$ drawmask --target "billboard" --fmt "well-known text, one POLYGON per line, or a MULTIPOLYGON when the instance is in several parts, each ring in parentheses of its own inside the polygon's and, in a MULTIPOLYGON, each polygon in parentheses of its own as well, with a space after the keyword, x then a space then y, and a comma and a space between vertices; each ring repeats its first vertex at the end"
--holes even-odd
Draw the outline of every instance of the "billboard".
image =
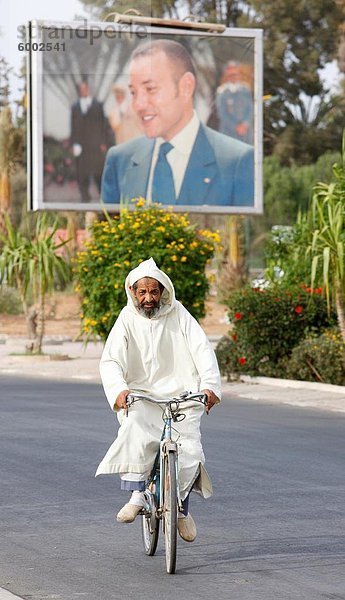
POLYGON ((101 210, 103 203, 110 213, 137 197, 171 206, 176 211, 253 214, 262 214, 262 31, 255 29, 227 29, 222 33, 166 28, 134 24, 73 22, 67 23, 32 21, 27 25, 27 37, 22 47, 28 52, 28 142, 29 208, 33 210, 101 210))

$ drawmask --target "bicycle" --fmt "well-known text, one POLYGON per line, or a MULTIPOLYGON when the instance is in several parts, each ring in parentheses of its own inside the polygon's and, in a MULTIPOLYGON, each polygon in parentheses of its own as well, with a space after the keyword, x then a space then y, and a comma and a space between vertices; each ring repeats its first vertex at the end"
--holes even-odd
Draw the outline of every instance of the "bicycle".
POLYGON ((165 543, 166 570, 168 574, 174 574, 176 568, 177 534, 177 525, 178 513, 183 511, 178 479, 178 445, 172 438, 172 423, 181 421, 187 416, 179 410, 181 403, 192 401, 200 402, 206 405, 207 401, 207 395, 200 393, 183 392, 180 396, 167 401, 158 402, 153 398, 139 394, 129 394, 127 398, 127 411, 133 403, 139 400, 143 400, 164 406, 162 417, 164 422, 159 448, 154 464, 147 482, 144 494, 146 504, 139 514, 142 514, 142 535, 145 553, 149 556, 153 556, 156 552, 159 534, 159 525, 162 520, 165 543))

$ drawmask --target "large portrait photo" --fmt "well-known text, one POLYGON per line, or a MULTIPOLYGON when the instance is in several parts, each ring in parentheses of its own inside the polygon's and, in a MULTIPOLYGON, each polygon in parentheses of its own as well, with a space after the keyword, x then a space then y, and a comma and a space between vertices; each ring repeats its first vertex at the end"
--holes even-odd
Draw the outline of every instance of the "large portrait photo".
POLYGON ((30 208, 53 210, 100 210, 104 205, 111 213, 138 197, 170 206, 177 211, 261 214, 262 207, 262 42, 260 30, 228 29, 223 33, 191 31, 142 26, 135 28, 112 23, 71 23, 31 22, 28 27, 29 71, 29 136, 30 208))

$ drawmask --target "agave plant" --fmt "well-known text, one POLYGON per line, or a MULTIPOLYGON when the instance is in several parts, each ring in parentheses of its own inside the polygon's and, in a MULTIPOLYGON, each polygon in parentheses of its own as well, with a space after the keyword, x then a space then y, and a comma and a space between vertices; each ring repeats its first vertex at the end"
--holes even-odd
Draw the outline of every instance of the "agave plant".
POLYGON ((313 286, 318 271, 322 271, 323 282, 329 311, 332 303, 335 307, 339 326, 342 337, 345 343, 345 305, 344 301, 345 291, 345 131, 343 133, 342 164, 334 165, 333 170, 335 177, 335 181, 329 184, 319 183, 315 186, 312 200, 311 223, 313 230, 311 243, 308 249, 312 256, 311 271, 311 286, 313 286))
POLYGON ((8 216, 5 217, 6 233, 0 235, 3 243, 0 260, 0 272, 1 282, 17 287, 22 301, 24 313, 29 321, 28 297, 31 296, 37 305, 37 330, 31 349, 35 353, 42 353, 42 344, 45 326, 45 302, 47 294, 53 291, 56 278, 63 282, 69 281, 70 273, 70 267, 68 263, 59 253, 59 249, 66 244, 66 240, 59 243, 55 243, 55 235, 58 225, 57 219, 51 227, 49 223, 48 214, 43 213, 38 216, 33 237, 30 239, 15 230, 8 216))
POLYGON ((1 285, 7 285, 17 288, 21 301, 23 311, 27 322, 29 338, 31 333, 31 329, 29 315, 28 290, 27 264, 28 262, 30 241, 20 232, 14 228, 8 214, 4 214, 4 231, 0 230, 0 240, 2 243, 0 258, 0 281, 1 285))

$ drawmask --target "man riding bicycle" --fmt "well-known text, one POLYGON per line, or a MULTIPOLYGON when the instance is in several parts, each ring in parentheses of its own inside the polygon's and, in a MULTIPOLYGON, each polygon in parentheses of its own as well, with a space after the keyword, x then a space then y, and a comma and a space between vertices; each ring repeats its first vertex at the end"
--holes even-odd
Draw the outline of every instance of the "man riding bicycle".
MULTIPOLYGON (((131 498, 118 513, 117 521, 128 523, 134 521, 144 505, 145 482, 149 476, 158 450, 162 428, 162 408, 158 403, 138 402, 126 412, 126 398, 130 392, 150 396, 160 401, 172 399, 185 391, 202 391, 207 397, 207 412, 220 401, 221 393, 220 375, 215 355, 205 334, 197 322, 176 298, 173 285, 169 277, 150 258, 131 271, 126 279, 127 306, 123 308, 107 339, 100 363, 100 369, 104 390, 112 410, 117 412, 120 425, 117 437, 97 469, 96 475, 119 473, 121 480, 121 489, 133 492, 131 498)), ((206 498, 212 494, 212 486, 204 465, 205 459, 201 443, 200 426, 203 407, 192 403, 184 411, 186 418, 174 424, 174 435, 179 447, 179 481, 183 510, 178 519, 178 532, 185 541, 194 541, 196 534, 195 523, 188 510, 189 495, 192 489, 206 498)))

